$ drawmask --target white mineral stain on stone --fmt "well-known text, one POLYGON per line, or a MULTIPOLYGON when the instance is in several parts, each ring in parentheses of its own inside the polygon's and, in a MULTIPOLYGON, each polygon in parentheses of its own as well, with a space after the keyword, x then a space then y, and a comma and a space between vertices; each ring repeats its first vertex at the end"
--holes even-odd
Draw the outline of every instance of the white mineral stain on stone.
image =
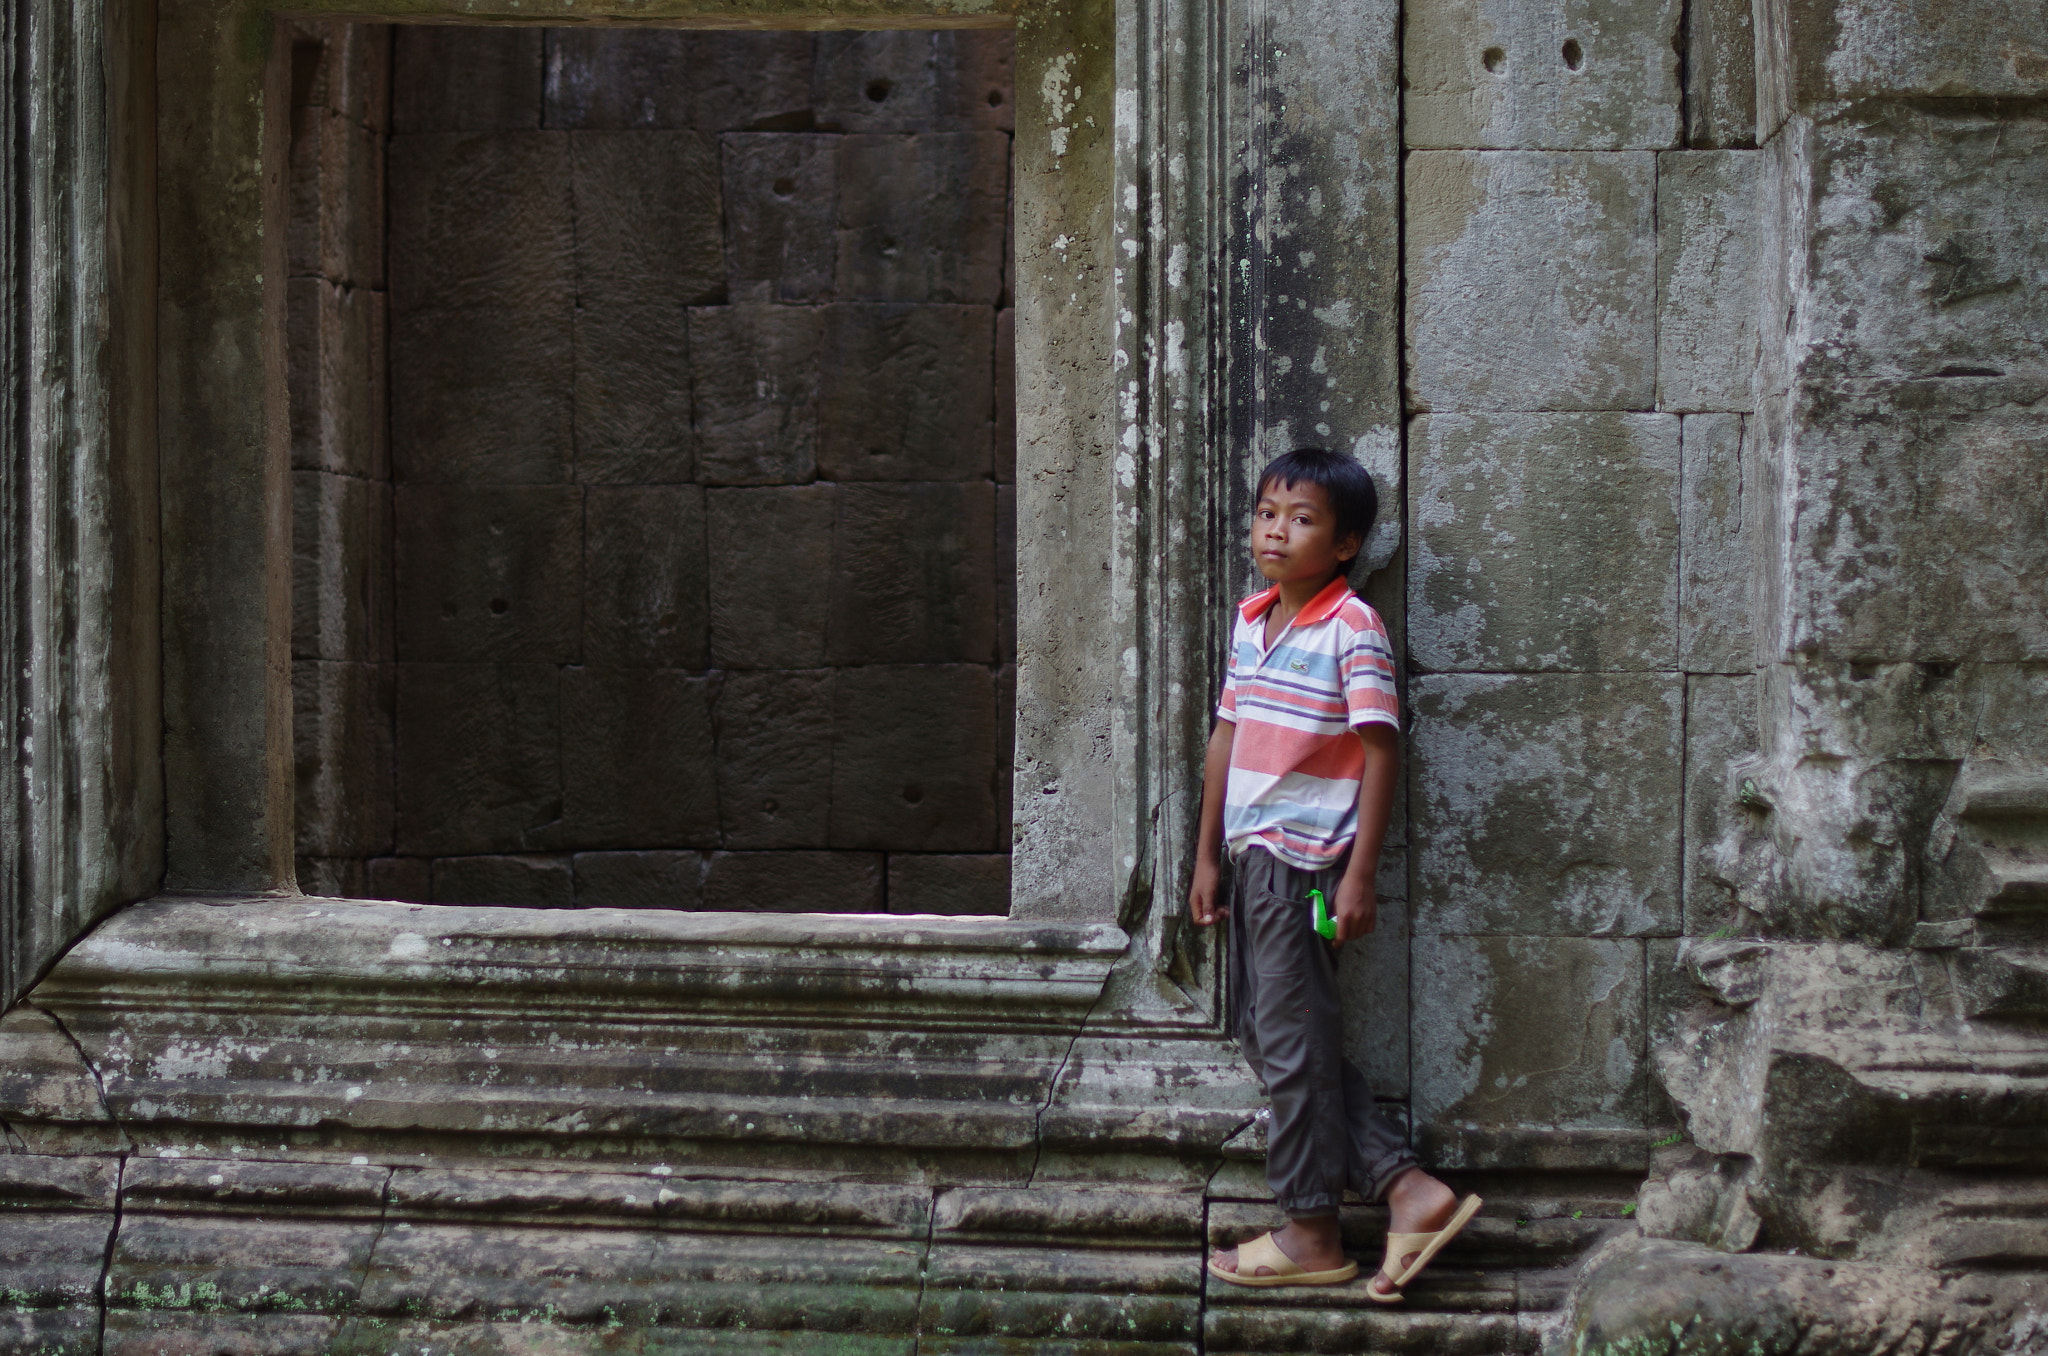
POLYGON ((388 946, 388 954, 392 959, 407 960, 414 960, 425 956, 430 951, 426 939, 419 934, 405 931, 394 936, 388 946))
POLYGON ((1055 160, 1064 156, 1068 147, 1071 128, 1065 122, 1078 103, 1078 92, 1070 88, 1070 77, 1074 61, 1074 53, 1063 53, 1048 63, 1041 79, 1041 94, 1046 104, 1049 145, 1055 160))

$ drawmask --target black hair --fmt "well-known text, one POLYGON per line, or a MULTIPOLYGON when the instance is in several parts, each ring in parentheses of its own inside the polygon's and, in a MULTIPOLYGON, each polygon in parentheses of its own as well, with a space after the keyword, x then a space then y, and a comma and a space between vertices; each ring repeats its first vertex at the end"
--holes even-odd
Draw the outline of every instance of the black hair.
POLYGON ((1359 542, 1359 554, 1343 566, 1347 572, 1363 555, 1365 541, 1377 520, 1378 496, 1369 471, 1348 456, 1317 447, 1299 447, 1274 459, 1262 471, 1257 490, 1262 498, 1271 484, 1290 487, 1306 483, 1319 487, 1325 494, 1335 518, 1336 540, 1340 542, 1355 534, 1359 542))

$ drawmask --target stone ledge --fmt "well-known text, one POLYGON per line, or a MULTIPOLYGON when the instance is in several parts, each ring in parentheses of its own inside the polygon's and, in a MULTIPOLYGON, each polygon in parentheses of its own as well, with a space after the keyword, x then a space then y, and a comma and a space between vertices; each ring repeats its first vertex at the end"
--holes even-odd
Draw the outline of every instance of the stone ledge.
POLYGON ((611 1015, 628 999, 636 1020, 686 1019, 713 1010, 724 1020, 743 1012, 788 1020, 830 1013, 856 1025, 907 1019, 1013 1029, 1020 1016, 1031 1030, 1077 1029, 1129 939, 1111 925, 1012 922, 1005 918, 822 914, 735 914, 636 909, 538 910, 263 896, 237 899, 159 898, 132 905, 82 941, 37 989, 46 1007, 157 1007, 399 1012, 530 1013, 535 994, 544 994, 549 1015, 566 1016, 580 1008, 611 1015))

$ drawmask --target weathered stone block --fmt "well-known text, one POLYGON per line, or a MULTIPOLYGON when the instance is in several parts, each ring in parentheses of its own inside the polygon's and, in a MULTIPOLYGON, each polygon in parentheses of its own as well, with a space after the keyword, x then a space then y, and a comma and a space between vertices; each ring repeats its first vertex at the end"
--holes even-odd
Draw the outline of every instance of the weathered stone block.
POLYGON ((668 670, 584 667, 562 671, 564 821, 561 841, 577 848, 640 848, 717 846, 719 834, 711 713, 714 679, 668 670))
POLYGON ((396 29, 391 25, 299 20, 293 41, 316 41, 321 47, 320 58, 305 91, 303 106, 323 109, 347 117, 372 130, 386 130, 389 119, 392 36, 396 29))
POLYGON ((396 492, 397 647, 400 658, 411 661, 526 660, 565 663, 577 660, 582 640, 583 490, 568 486, 401 485, 396 492))
POLYGON ((1681 880, 1684 932, 1700 936, 1732 921, 1733 896, 1729 887, 1721 883, 1714 855, 1718 844, 1731 835, 1743 813, 1731 796, 1729 772, 1735 761, 1756 755, 1760 747, 1757 680, 1751 676, 1693 675, 1687 679, 1685 743, 1684 861, 1681 880))
POLYGON ((637 487, 593 487, 586 492, 584 546, 583 657, 590 664, 704 669, 708 661, 708 591, 703 489, 693 485, 637 487))
POLYGON ((424 856, 518 851, 543 844, 562 817, 561 759, 562 747, 557 668, 550 664, 470 664, 402 664, 398 666, 396 740, 396 842, 399 853, 424 856))
POLYGON ((1411 148, 1504 148, 1614 150, 1669 147, 1678 142, 1680 93, 1677 41, 1682 5, 1676 0, 1618 7, 1591 0, 1569 0, 1561 6, 1518 0, 1471 0, 1460 4, 1423 6, 1404 15, 1405 139, 1411 148))
POLYGON ((712 490, 706 493, 712 663, 726 669, 816 668, 825 662, 827 625, 831 604, 833 542, 839 490, 827 485, 712 490), (756 552, 761 541, 777 544, 773 570, 764 576, 756 552))
MULTIPOLYGON (((1413 955, 1415 1120, 1434 1129, 1524 1127, 1566 1130, 1632 1129, 1643 1125, 1646 1087, 1644 953, 1641 940, 1503 936, 1416 937, 1413 955)), ((1439 1159, 1441 1167, 1483 1166, 1439 1159)))
POLYGON ((287 284, 287 367, 293 467, 368 476, 377 474, 371 391, 376 372, 372 326, 382 319, 369 291, 338 286, 319 278, 292 278, 287 284))
POLYGON ((997 507, 994 573, 998 656, 1003 663, 1015 663, 1017 656, 1016 614, 1017 597, 1016 486, 998 484, 996 497, 997 507))
POLYGON ((353 118, 318 108, 294 110, 290 167, 288 249, 290 274, 360 287, 383 287, 385 254, 384 137, 353 118))
POLYGON ((298 856, 294 864, 294 881, 299 892, 309 896, 354 899, 371 898, 364 858, 357 857, 334 858, 298 856))
POLYGON ((608 306, 577 309, 574 321, 574 437, 577 479, 585 483, 643 484, 688 482, 695 477, 694 442, 691 425, 691 376, 685 307, 608 306))
POLYGON ((1751 0, 1692 0, 1686 10, 1684 115, 1687 145, 1698 148, 1742 148, 1756 145, 1756 57, 1751 0))
POLYGON ((635 129, 679 129, 693 127, 692 32, 679 29, 613 27, 546 29, 545 84, 545 125, 551 128, 620 130, 635 129))
POLYGON ((996 658, 995 485, 985 481, 841 485, 834 543, 828 653, 835 664, 991 662, 996 658))
POLYGON ((430 859, 419 857, 378 857, 364 862, 366 883, 365 899, 407 902, 432 902, 431 865, 430 859))
POLYGON ((388 148, 389 217, 388 262, 393 307, 402 314, 424 309, 480 306, 567 311, 574 283, 571 181, 568 133, 532 132, 440 132, 391 137, 388 148))
POLYGON ((574 856, 575 902, 581 908, 651 908, 692 910, 701 907, 705 856, 696 851, 584 852, 574 856))
POLYGON ((1410 833, 1416 933, 1507 932, 1578 935, 1672 934, 1678 930, 1682 680, 1672 674, 1419 675, 1410 683, 1414 719, 1410 833))
POLYGON ((1751 377, 1756 365, 1759 249, 1758 178, 1761 154, 1753 151, 1673 151, 1658 157, 1659 288, 1658 345, 1658 406, 1663 409, 1744 411, 1752 407, 1751 377))
POLYGON ((400 25, 394 30, 392 123, 397 132, 464 131, 540 127, 543 108, 543 29, 519 27, 435 25, 400 25))
POLYGON ((572 343, 572 314, 566 307, 533 309, 435 311, 394 318, 391 387, 392 460, 399 479, 414 482, 453 481, 504 484, 534 484, 567 479, 573 451, 572 365, 564 361, 572 343))
POLYGON ((941 30, 934 32, 934 111, 940 126, 1012 132, 1015 120, 1014 74, 1016 33, 1009 30, 941 30))
POLYGON ((827 842, 831 786, 833 670, 727 673, 716 704, 717 772, 723 841, 727 847, 752 849, 819 847, 827 842))
POLYGON ((912 133, 932 130, 936 122, 935 35, 931 30, 889 30, 828 32, 818 35, 814 70, 813 103, 818 126, 826 131, 862 133, 912 133))
POLYGON ((702 131, 804 131, 812 126, 812 86, 815 36, 806 32, 699 31, 692 34, 693 126, 702 131))
POLYGON ((1410 653, 1423 668, 1504 670, 1670 668, 1674 661, 1678 597, 1680 420, 1672 415, 1519 413, 1499 415, 1430 415, 1411 424, 1411 454, 1415 484, 1408 615, 1410 653))
POLYGON ((753 283, 768 282, 773 299, 783 302, 829 301, 834 288, 837 139, 829 136, 783 133, 732 133, 719 138, 726 220, 726 266, 729 285, 734 291, 753 283))
POLYGON ((2048 311, 2037 300, 2048 280, 2048 236, 2037 228, 2048 193, 2048 119, 2038 107, 1997 109, 1971 104, 1922 102, 1875 106, 1793 129, 1783 153, 1793 161, 1783 170, 1807 188, 1791 201, 1802 219, 1817 223, 1797 313, 1798 331, 1819 349, 1801 367, 1810 380, 1927 382, 1924 393, 1949 385, 1961 392, 1996 374, 2037 383, 2048 379, 2048 311))
POLYGON ((703 909, 742 912, 883 912, 883 858, 879 852, 807 852, 718 852, 709 854, 703 886, 703 909))
POLYGON ((1655 351, 1654 156, 1647 152, 1617 154, 1447 151, 1414 153, 1407 159, 1408 404, 1420 409, 1641 409, 1651 405, 1655 351))
POLYGON ((1686 415, 1682 425, 1682 501, 1680 515, 1679 667, 1692 672, 1737 672, 1755 666, 1755 644, 1751 627, 1751 575, 1759 544, 1745 519, 1744 476, 1762 474, 1750 466, 1746 418, 1733 414, 1686 415))
POLYGON ((557 908, 570 907, 576 902, 570 860, 567 856, 507 855, 440 858, 432 863, 432 894, 435 903, 557 908))
POLYGON ((1376 1097, 1406 1100, 1410 1087, 1409 1011, 1410 955, 1409 907, 1406 897, 1406 854, 1397 848, 1383 851, 1377 885, 1379 913, 1376 930, 1365 938, 1347 943, 1338 951, 1338 985, 1342 1000, 1345 1055, 1364 1073, 1376 1097))
POLYGON ((952 852, 984 851, 995 836, 996 718, 993 676, 987 668, 973 665, 876 666, 842 669, 834 686, 835 709, 830 836, 833 847, 952 852))
POLYGON ((1016 476, 1017 431, 1015 341, 1015 310, 1006 305, 996 316, 993 395, 994 403, 994 455, 995 479, 1000 483, 1014 483, 1016 476))
POLYGON ((892 852, 887 857, 887 903, 891 914, 980 915, 1005 915, 1009 907, 1009 855, 1005 853, 939 854, 892 852))
POLYGON ((2048 26, 2048 4, 2030 0, 2004 6, 1930 5, 1908 0, 1876 0, 1846 11, 1774 3, 1758 11, 1764 26, 1757 34, 1760 122, 1774 130, 1790 110, 1834 101, 1887 96, 1954 98, 1982 97, 2039 98, 2048 88, 2048 45, 2039 36, 2048 26))
POLYGON ((393 830, 393 759, 394 675, 391 665, 308 660, 293 663, 292 682, 296 852, 305 857, 361 857, 390 850, 393 830))
POLYGON ((994 304, 1000 297, 1009 174, 1009 137, 999 132, 963 132, 908 136, 852 135, 841 140, 838 165, 837 292, 842 300, 994 304))
POLYGON ((820 129, 859 133, 912 133, 936 131, 1011 130, 1014 123, 1013 75, 1015 34, 1004 30, 896 30, 820 34, 816 56, 815 113, 820 129))
POLYGON ((293 471, 292 603, 294 659, 379 660, 392 658, 391 602, 392 494, 389 485, 321 472, 293 471))
POLYGON ((817 391, 823 317, 819 308, 748 305, 695 309, 690 312, 697 463, 701 480, 712 485, 803 484, 815 476, 818 432, 817 391))
POLYGON ((819 404, 818 469, 822 477, 844 481, 985 479, 990 475, 993 403, 992 314, 988 307, 957 305, 840 305, 826 310, 819 404))
POLYGON ((1798 461, 1793 500, 1784 507, 1793 529, 1789 647, 1833 658, 1861 660, 2006 661, 2048 659, 2048 536, 2038 530, 2048 511, 2048 486, 2035 471, 2048 454, 2048 425, 2041 416, 2043 382, 1931 379, 1845 394, 1826 392, 1795 415, 1798 461), (1863 506, 1896 502, 1910 492, 1912 513, 1872 513, 1863 506))
POLYGON ((710 136, 694 132, 646 131, 635 132, 583 131, 569 133, 576 228, 576 282, 578 302, 587 307, 664 303, 688 305, 723 301, 725 289, 717 142, 710 136))

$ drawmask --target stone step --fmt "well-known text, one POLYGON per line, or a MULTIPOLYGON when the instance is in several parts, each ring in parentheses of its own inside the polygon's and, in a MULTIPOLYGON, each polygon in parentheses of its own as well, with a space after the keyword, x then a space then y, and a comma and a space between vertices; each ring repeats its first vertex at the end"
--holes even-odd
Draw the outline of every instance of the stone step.
POLYGON ((2048 949, 2013 947, 1968 947, 1949 952, 1952 978, 1961 1014, 1972 1019, 2048 1021, 2048 949))

